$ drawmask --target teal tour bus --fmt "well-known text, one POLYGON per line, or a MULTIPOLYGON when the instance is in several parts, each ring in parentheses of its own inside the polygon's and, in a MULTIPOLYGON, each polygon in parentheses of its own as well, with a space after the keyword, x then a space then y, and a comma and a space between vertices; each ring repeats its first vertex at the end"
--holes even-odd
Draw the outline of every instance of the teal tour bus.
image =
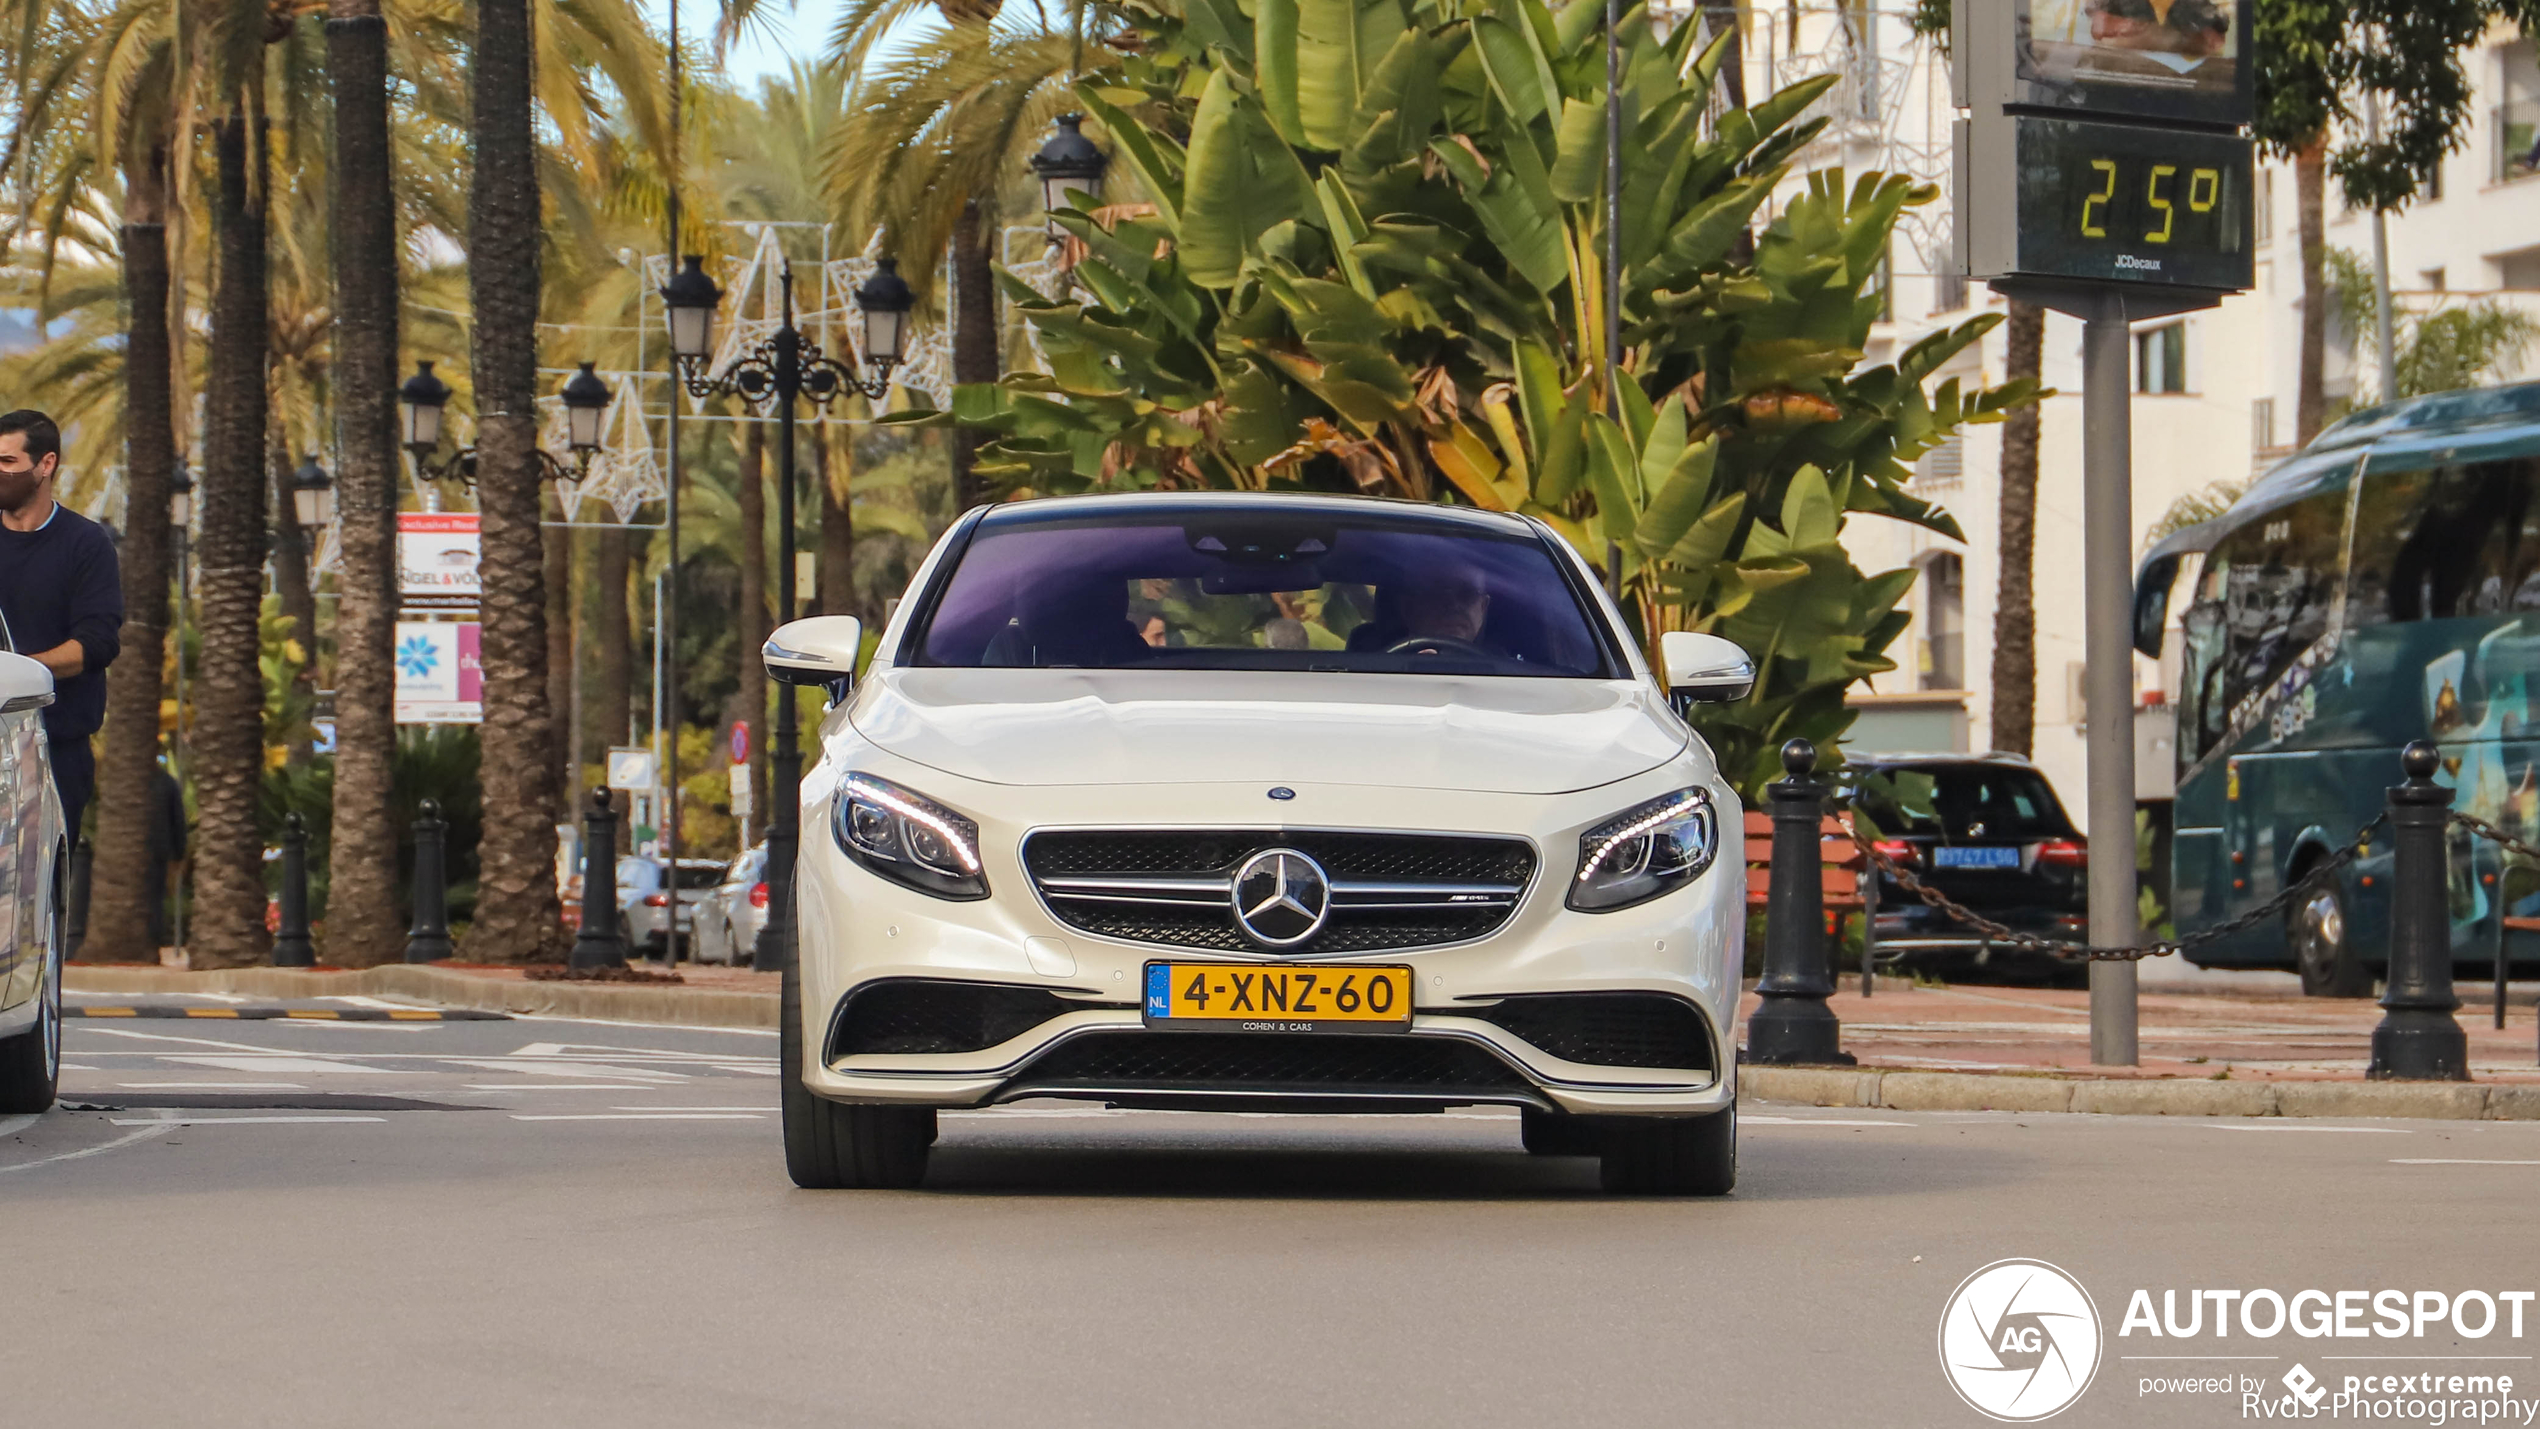
MULTIPOLYGON (((2540 382, 2432 395, 2357 412, 2266 473, 2221 517, 2175 533, 2146 553, 2136 584, 2135 647, 2158 659, 2175 597, 2179 650, 2170 914, 2181 937, 2232 919, 2277 895, 2376 816, 2408 741, 2430 738, 2442 750, 2438 779, 2455 790, 2454 806, 2524 838, 2540 831, 2540 386, 2540 382)), ((2291 967, 2312 995, 2367 996, 2386 958, 2391 859, 2387 837, 2375 836, 2358 860, 2275 919, 2189 953, 2208 967, 2291 967)), ((2451 832, 2450 906, 2455 964, 2492 969, 2495 958, 2540 960, 2540 936, 2506 927, 2505 918, 2540 914, 2540 870, 2457 827, 2451 832)))

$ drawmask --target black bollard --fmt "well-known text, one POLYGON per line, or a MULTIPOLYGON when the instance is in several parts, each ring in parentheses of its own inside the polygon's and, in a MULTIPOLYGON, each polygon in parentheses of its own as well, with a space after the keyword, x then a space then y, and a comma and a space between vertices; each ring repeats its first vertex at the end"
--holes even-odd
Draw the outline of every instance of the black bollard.
POLYGON ((414 912, 404 959, 408 963, 425 963, 450 957, 454 949, 449 935, 444 841, 446 829, 437 800, 423 800, 414 829, 416 844, 414 868, 414 912))
POLYGON ((2466 1035, 2453 1014, 2460 1004, 2454 990, 2447 880, 2448 813, 2454 792, 2431 781, 2440 755, 2434 743, 2420 740, 2408 745, 2402 756, 2406 782, 2387 791, 2394 855, 2391 928, 2383 1018, 2373 1033, 2368 1077, 2376 1079, 2468 1080, 2466 1035))
POLYGON ((1796 738, 1783 745, 1781 759, 1789 778, 1768 786, 1773 835, 1768 894, 1764 972, 1757 990, 1763 1003, 1749 1020, 1747 1061, 1760 1064, 1851 1065, 1856 1059, 1840 1050, 1840 1021, 1826 1004, 1834 988, 1825 936, 1821 831, 1827 787, 1809 777, 1817 757, 1812 743, 1796 738))
POLYGON ((315 952, 309 929, 307 843, 305 820, 298 812, 287 813, 281 847, 281 885, 279 893, 279 925, 272 944, 272 965, 278 967, 310 967, 315 965, 315 952))
POLYGON ((577 969, 626 966, 628 950, 620 929, 614 868, 616 816, 611 807, 610 791, 604 787, 592 791, 592 807, 585 820, 580 928, 569 957, 569 967, 577 969))

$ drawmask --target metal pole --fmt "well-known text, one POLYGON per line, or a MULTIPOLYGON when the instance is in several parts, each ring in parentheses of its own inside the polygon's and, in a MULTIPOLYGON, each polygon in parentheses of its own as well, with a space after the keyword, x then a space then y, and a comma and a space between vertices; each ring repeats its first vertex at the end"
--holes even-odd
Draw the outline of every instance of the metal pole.
POLYGON ((2393 828, 2393 886, 2386 991, 2380 1002, 2386 1013, 2374 1030, 2367 1076, 2374 1079, 2468 1080, 2466 1034, 2457 1022, 2447 882, 2449 810, 2454 791, 2432 781, 2440 753, 2432 742, 2418 740, 2403 752, 2404 784, 2388 789, 2388 815, 2393 828))
POLYGON ((418 818, 413 827, 416 840, 414 867, 414 912, 403 960, 408 963, 425 963, 450 957, 454 951, 448 928, 446 871, 444 853, 445 826, 436 800, 426 799, 420 805, 418 818))
MULTIPOLYGON (((662 746, 666 804, 661 823, 668 895, 665 943, 665 962, 674 968, 680 959, 679 855, 680 844, 676 629, 679 588, 681 452, 679 437, 680 389, 676 356, 672 360, 673 383, 668 408, 668 461, 666 506, 667 600, 662 608, 664 688, 670 712, 660 720, 669 733, 662 746)), ((669 0, 669 105, 671 168, 668 178, 669 261, 675 270, 680 260, 678 182, 680 157, 679 132, 681 68, 677 0, 669 0)))
MULTIPOLYGON (((1609 381, 1609 415, 1618 423, 1624 421, 1621 399, 1621 260, 1620 227, 1621 223, 1622 127, 1619 88, 1619 0, 1605 0, 1606 137, 1607 143, 1605 224, 1604 345, 1609 381)), ((1608 577, 1614 582, 1619 602, 1619 549, 1609 551, 1617 567, 1608 577)))
MULTIPOLYGON (((2371 217, 2376 315, 2376 348, 2384 402, 2397 401, 2399 394, 2395 358, 2394 319, 2389 270, 2386 211, 2376 206, 2371 217)), ((2378 144, 2380 129, 2380 114, 2377 94, 2369 90, 2366 94, 2367 144, 2378 144)))
POLYGON ((1763 975, 1756 990, 1762 1002, 1749 1020, 1747 1061, 1760 1064, 1851 1064, 1856 1059, 1840 1050, 1840 1021, 1826 1003, 1836 989, 1825 930, 1822 833, 1827 786, 1810 778, 1817 756, 1810 741, 1795 738, 1783 745, 1780 757, 1788 778, 1768 786, 1773 833, 1766 917, 1766 951, 1763 975))
POLYGON ((605 787, 592 790, 591 811, 586 815, 580 928, 568 961, 572 968, 625 967, 628 951, 619 927, 616 880, 614 871, 616 815, 612 809, 610 791, 605 787))
MULTIPOLYGON (((771 787, 766 844, 767 915, 753 953, 753 966, 762 971, 781 971, 791 964, 794 915, 792 897, 799 836, 800 761, 796 699, 792 686, 777 684, 771 759, 771 787)), ((783 323, 772 341, 777 355, 775 385, 778 414, 779 626, 795 618, 795 484, 796 398, 801 385, 800 339, 793 322, 790 264, 782 270, 783 323)), ((757 658, 757 652, 745 652, 745 658, 757 658)))
POLYGON ((279 893, 279 925, 270 951, 273 967, 309 967, 315 964, 314 947, 310 936, 308 902, 307 832, 304 817, 296 811, 287 814, 281 845, 281 885, 279 893))
MULTIPOLYGON (((2130 333, 2122 296, 2102 296, 2084 326, 2085 421, 2084 496, 2088 838, 2088 933, 2095 947, 2133 946, 2139 936, 2134 848, 2135 783, 2133 721, 2131 452, 2130 447, 2130 333)), ((2089 971, 2092 1062, 2101 1065, 2134 1065, 2139 1061, 2136 966, 2125 961, 2093 961, 2089 971)))
MULTIPOLYGON (((174 629, 176 647, 174 660, 175 724, 171 734, 170 776, 182 781, 186 776, 186 703, 185 688, 186 662, 184 647, 187 599, 189 591, 187 528, 180 524, 172 531, 177 569, 177 594, 174 629)), ((190 857, 183 861, 189 868, 178 877, 174 888, 169 894, 172 940, 181 966, 185 962, 187 895, 190 888, 190 857)), ((178 819, 182 822, 182 801, 178 819)))

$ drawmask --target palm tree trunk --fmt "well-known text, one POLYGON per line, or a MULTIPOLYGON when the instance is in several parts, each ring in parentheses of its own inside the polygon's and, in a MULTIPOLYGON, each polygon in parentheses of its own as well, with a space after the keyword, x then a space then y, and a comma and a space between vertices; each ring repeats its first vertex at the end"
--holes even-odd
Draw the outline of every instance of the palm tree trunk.
POLYGON ((558 961, 564 952, 555 867, 553 723, 545 707, 546 618, 535 388, 542 222, 532 112, 533 37, 528 0, 479 0, 472 53, 471 139, 474 156, 468 239, 481 532, 483 722, 480 727, 482 814, 477 912, 463 951, 470 960, 501 963, 558 961))
POLYGON ((546 702, 551 724, 550 745, 557 769, 555 822, 570 822, 576 815, 575 801, 579 783, 575 755, 577 743, 573 720, 573 612, 572 589, 573 540, 570 527, 542 527, 546 629, 546 702))
POLYGON ((2317 136, 2297 154, 2295 164, 2299 255, 2303 287, 2299 340, 2299 369, 2296 408, 2296 445, 2307 445, 2326 424, 2325 365, 2326 326, 2332 305, 2325 268, 2325 240, 2326 136, 2317 136))
MULTIPOLYGON (((2034 403, 2017 408, 2006 421, 2002 445, 1998 543, 2001 563, 1997 586, 1991 677, 1990 748, 2027 757, 2033 749, 2037 684, 2033 566, 2039 459, 2039 409, 2034 403)), ((2006 381, 2036 380, 2041 368, 2045 310, 2034 303, 2012 300, 2007 328, 2006 381)))
POLYGON ((633 658, 629 588, 631 573, 630 533, 622 528, 604 528, 597 536, 595 584, 597 588, 597 705, 594 717, 595 745, 602 752, 629 739, 632 716, 632 668, 633 658))
MULTIPOLYGON (((267 360, 266 187, 259 172, 264 152, 260 111, 241 105, 215 124, 217 277, 213 300, 210 372, 206 384, 200 599, 202 669, 193 764, 200 809, 192 952, 194 967, 229 968, 263 963, 269 953, 258 795, 263 766, 263 704, 258 629, 265 565, 267 360)), ((261 87, 252 81, 240 86, 252 95, 261 87)))
MULTIPOLYGON (((814 470, 819 476, 820 527, 819 531, 818 608, 822 614, 851 615, 859 613, 854 580, 854 531, 846 477, 832 474, 830 444, 824 424, 814 424, 810 436, 814 470)), ((853 445, 851 440, 843 445, 851 469, 853 445)))
POLYGON ((165 872, 150 855, 147 807, 159 750, 164 650, 170 621, 171 543, 167 511, 174 460, 167 301, 169 273, 162 170, 154 164, 127 175, 127 217, 121 236, 127 318, 125 358, 126 503, 120 559, 126 617, 121 633, 122 655, 110 669, 89 919, 81 957, 103 961, 156 961, 150 910, 166 897, 165 872))
MULTIPOLYGON (((269 434, 268 453, 270 476, 273 584, 282 612, 293 621, 291 636, 300 646, 306 659, 293 678, 305 690, 314 690, 317 651, 316 602, 310 579, 311 554, 308 535, 298 526, 293 488, 293 464, 286 437, 278 428, 269 434)), ((311 757, 311 740, 304 730, 294 732, 289 741, 287 759, 292 766, 305 766, 311 757)))
MULTIPOLYGON (((766 531, 765 467, 766 422, 753 418, 747 423, 738 484, 740 567, 740 655, 735 703, 764 745, 768 727, 767 681, 760 651, 769 631, 766 531)), ((752 758, 752 809, 765 810, 757 759, 752 758)), ((746 820, 741 843, 748 844, 746 820)))
POLYGON ((394 388, 398 379, 399 257, 388 112, 386 29, 377 0, 333 0, 326 26, 335 144, 332 158, 335 324, 331 400, 337 419, 336 729, 325 944, 327 961, 347 967, 370 967, 401 955, 405 926, 399 917, 398 828, 392 813, 392 764, 395 747, 393 639, 398 605, 393 539, 401 476, 394 388))
MULTIPOLYGON (((994 227, 978 200, 966 201, 952 238, 954 297, 953 369, 955 381, 962 383, 993 383, 1000 377, 993 245, 994 227)), ((990 437, 982 430, 965 427, 956 432, 953 457, 953 480, 957 507, 966 510, 990 499, 984 485, 974 474, 976 455, 990 437)))

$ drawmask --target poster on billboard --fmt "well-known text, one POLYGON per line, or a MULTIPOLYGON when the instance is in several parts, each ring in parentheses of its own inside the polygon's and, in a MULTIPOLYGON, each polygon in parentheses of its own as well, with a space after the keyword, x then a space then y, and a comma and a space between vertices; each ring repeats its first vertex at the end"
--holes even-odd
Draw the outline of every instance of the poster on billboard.
POLYGON ((397 534, 400 601, 405 608, 469 608, 479 604, 479 517, 473 512, 399 512, 397 534))
POLYGON ((478 622, 400 622, 396 626, 395 718, 399 724, 442 724, 479 723, 482 719, 482 678, 478 622))

